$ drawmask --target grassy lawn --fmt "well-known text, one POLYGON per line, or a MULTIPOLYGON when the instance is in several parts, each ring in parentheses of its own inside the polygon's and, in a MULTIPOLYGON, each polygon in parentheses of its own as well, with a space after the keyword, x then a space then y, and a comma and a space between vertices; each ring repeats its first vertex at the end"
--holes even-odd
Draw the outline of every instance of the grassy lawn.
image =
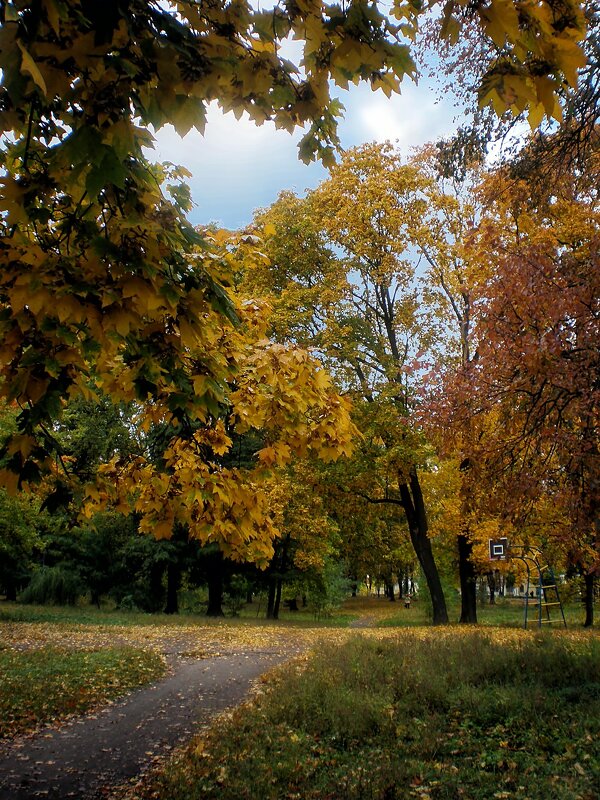
POLYGON ((127 797, 167 800, 314 799, 392 800, 396 798, 497 800, 596 800, 600 795, 600 639, 592 632, 536 633, 505 629, 414 629, 397 631, 392 638, 354 637, 344 644, 321 646, 316 657, 281 671, 272 687, 249 705, 220 720, 205 738, 199 738, 150 780, 135 788, 127 797))
MULTIPOLYGON (((522 627, 524 619, 524 600, 519 598, 497 597, 495 605, 490 605, 487 601, 483 604, 478 603, 477 612, 479 625, 496 626, 522 627)), ((378 619, 381 626, 420 626, 430 624, 426 603, 419 600, 411 602, 411 609, 405 609, 400 599, 393 603, 382 598, 375 601, 380 605, 387 606, 387 611, 378 619)), ((580 602, 563 605, 568 628, 580 628, 584 619, 584 610, 580 602)), ((450 622, 457 622, 460 617, 460 598, 453 594, 446 597, 450 622)), ((528 609, 529 623, 528 627, 537 628, 537 608, 532 601, 528 609)), ((552 623, 552 628, 562 628, 562 619, 558 610, 553 610, 552 618, 557 621, 552 623)))
POLYGON ((330 616, 317 619, 312 611, 305 609, 294 612, 281 608, 279 621, 267 621, 264 616, 265 608, 264 603, 255 602, 244 607, 237 617, 209 618, 199 613, 182 613, 174 615, 168 615, 160 613, 147 613, 115 609, 109 606, 97 607, 87 604, 72 606, 48 606, 26 605, 7 601, 0 603, 0 622, 30 622, 125 626, 133 627, 143 625, 170 627, 197 625, 221 625, 225 620, 228 625, 240 624, 245 625, 292 625, 302 627, 345 627, 360 614, 344 608, 335 610, 330 616))
MULTIPOLYGON (((317 619, 310 609, 301 609, 294 613, 282 607, 279 621, 269 621, 264 618, 264 604, 257 601, 242 608, 239 616, 213 619, 197 613, 182 613, 175 615, 153 614, 115 609, 109 606, 97 607, 85 604, 69 607, 24 605, 5 601, 0 604, 0 622, 61 623, 78 625, 136 627, 149 625, 159 628, 169 628, 195 626, 248 625, 310 628, 346 627, 361 617, 369 617, 373 624, 395 627, 411 627, 431 624, 426 602, 420 599, 413 600, 410 609, 405 609, 401 600, 390 602, 386 597, 363 596, 346 600, 342 608, 334 610, 331 615, 317 619)), ((478 604, 478 619, 481 625, 523 627, 524 600, 498 597, 495 605, 478 604)), ((565 605, 565 614, 569 628, 582 626, 584 615, 581 603, 565 605)), ((460 599, 455 592, 447 595, 448 610, 451 623, 458 621, 460 614, 460 599)), ((530 626, 536 627, 536 610, 534 605, 529 605, 530 626)), ((552 615, 558 618, 558 611, 552 615)))
POLYGON ((131 689, 160 677, 165 671, 164 660, 156 653, 130 648, 105 649, 93 651, 60 649, 45 647, 37 650, 25 651, 10 649, 0 649, 0 738, 10 737, 71 714, 84 712, 97 705, 125 694, 131 689))
MULTIPOLYGON (((242 617, 211 621, 200 615, 164 616, 82 607, 68 608, 24 606, 7 603, 0 605, 0 738, 97 706, 161 675, 165 668, 160 653, 172 649, 199 657, 271 647, 314 647, 317 654, 283 668, 256 701, 219 720, 205 738, 199 738, 164 767, 127 794, 128 800, 281 800, 411 800, 503 800, 597 800, 600 796, 600 639, 597 632, 581 630, 581 607, 570 609, 571 630, 522 631, 522 605, 506 600, 478 609, 482 626, 429 628, 425 603, 417 600, 409 610, 384 598, 352 598, 322 626, 308 612, 288 613, 278 624, 265 620, 250 606, 242 617), (356 632, 347 627, 353 619, 367 620, 370 626, 356 632)), ((450 617, 457 620, 459 606, 451 600, 450 617)))

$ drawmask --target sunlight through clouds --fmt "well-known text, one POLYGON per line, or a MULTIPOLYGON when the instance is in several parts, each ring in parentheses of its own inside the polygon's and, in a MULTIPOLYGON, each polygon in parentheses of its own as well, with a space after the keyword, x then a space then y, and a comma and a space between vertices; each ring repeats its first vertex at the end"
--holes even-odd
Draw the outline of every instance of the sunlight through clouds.
POLYGON ((427 86, 416 86, 405 80, 402 95, 389 99, 380 93, 374 93, 367 87, 361 87, 355 91, 352 102, 348 104, 348 123, 342 124, 342 136, 346 133, 345 128, 349 127, 353 144, 370 141, 382 142, 388 140, 397 143, 403 153, 408 153, 410 149, 450 134, 456 126, 453 120, 453 109, 436 102, 434 90, 427 86))
MULTIPOLYGON (((229 228, 241 228, 250 223, 254 209, 270 205, 281 190, 290 189, 300 194, 318 185, 327 175, 327 171, 318 163, 306 165, 298 160, 297 145, 303 131, 292 134, 276 129, 270 122, 258 127, 245 116, 238 121, 232 113, 224 114, 213 103, 208 110, 208 119, 204 136, 193 130, 182 140, 171 126, 167 126, 156 134, 155 160, 170 161, 187 167, 193 176, 190 180, 195 207, 189 217, 194 224, 214 222, 229 228)), ((346 110, 340 125, 340 135, 343 148, 349 148, 365 142, 390 140, 397 143, 406 156, 411 148, 450 134, 456 125, 453 119, 456 110, 446 104, 435 103, 435 91, 426 83, 416 86, 405 80, 402 95, 388 98, 364 85, 339 93, 346 110)))

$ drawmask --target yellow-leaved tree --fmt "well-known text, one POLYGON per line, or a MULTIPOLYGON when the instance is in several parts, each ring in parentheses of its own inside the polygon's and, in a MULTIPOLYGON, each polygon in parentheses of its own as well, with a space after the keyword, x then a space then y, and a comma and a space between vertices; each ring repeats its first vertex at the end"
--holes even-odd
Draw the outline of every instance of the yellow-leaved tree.
MULTIPOLYGON (((330 80, 340 86, 365 80, 387 92, 397 91, 402 76, 416 74, 409 47, 426 7, 417 2, 396 2, 389 11, 367 0, 357 0, 347 5, 295 1, 264 12, 244 0, 234 2, 86 0, 10 0, 0 5, 1 138, 0 157, 0 395, 19 408, 18 429, 2 449, 2 481, 17 489, 37 481, 61 458, 53 427, 66 398, 103 389, 116 401, 139 402, 148 420, 175 427, 178 439, 165 455, 166 476, 189 469, 190 451, 212 448, 197 431, 207 426, 214 433, 222 406, 231 402, 238 425, 254 425, 251 414, 263 414, 265 405, 253 404, 248 375, 262 373, 257 385, 266 398, 278 358, 284 374, 294 372, 293 357, 263 349, 251 356, 229 331, 239 320, 228 290, 228 253, 186 222, 191 200, 177 169, 150 165, 144 152, 152 143, 151 131, 171 122, 180 134, 204 127, 207 104, 216 100, 224 110, 289 129, 308 125, 300 146, 301 157, 332 161, 340 104, 330 97, 330 80), (301 41, 301 55, 296 64, 281 56, 281 47, 289 37, 301 41), (229 393, 239 373, 239 400, 229 393)), ((444 8, 445 34, 452 39, 470 16, 502 51, 502 58, 491 64, 484 91, 499 109, 528 106, 556 116, 556 97, 575 83, 585 25, 579 3, 569 0, 533 4, 517 0, 494 0, 485 7, 450 1, 444 8)), ((310 437, 299 433, 296 440, 276 439, 263 457, 267 461, 283 458, 284 446, 310 447, 310 437)), ((317 409, 324 389, 316 376, 307 402, 317 409)), ((138 477, 160 483, 166 478, 142 472, 138 477)))
MULTIPOLYGON (((266 335, 270 309, 262 303, 238 298, 232 289, 231 296, 238 322, 234 327, 225 320, 219 328, 215 327, 212 351, 207 352, 204 345, 186 351, 189 359, 202 366, 210 357, 223 362, 232 376, 225 386, 217 384, 210 372, 195 372, 190 378, 194 395, 203 401, 205 409, 201 417, 186 425, 153 400, 138 404, 137 422, 142 430, 150 431, 162 426, 164 435, 154 441, 153 453, 115 459, 99 467, 95 482, 86 486, 86 512, 89 516, 108 505, 124 512, 135 511, 140 519, 140 530, 159 538, 170 537, 175 525, 185 525, 191 538, 218 545, 224 556, 265 566, 273 554, 273 541, 280 531, 270 507, 271 490, 268 478, 272 469, 287 466, 295 458, 317 458, 327 462, 351 453, 353 440, 359 434, 351 420, 349 399, 339 395, 321 364, 304 349, 271 341, 266 335), (258 443, 254 459, 242 465, 235 463, 234 442, 250 433, 258 443)), ((248 264, 248 245, 230 236, 225 242, 232 269, 239 257, 248 264)), ((112 376, 115 382, 124 380, 122 373, 112 376)))

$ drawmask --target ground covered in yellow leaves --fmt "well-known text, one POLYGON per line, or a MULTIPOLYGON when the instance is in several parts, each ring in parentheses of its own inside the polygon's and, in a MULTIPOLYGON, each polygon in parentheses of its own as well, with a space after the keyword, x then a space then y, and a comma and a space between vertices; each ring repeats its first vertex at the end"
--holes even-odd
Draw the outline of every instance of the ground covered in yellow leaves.
MULTIPOLYGON (((113 616, 83 610, 65 611, 4 606, 0 623, 0 685, 2 733, 5 737, 97 707, 168 671, 173 680, 179 670, 210 665, 241 671, 254 659, 253 675, 284 659, 285 663, 256 689, 251 702, 219 718, 208 732, 128 788, 114 791, 114 798, 165 800, 336 798, 388 800, 395 798, 490 798, 594 800, 600 795, 600 641, 595 631, 557 630, 542 634, 513 627, 431 627, 420 625, 422 611, 374 598, 357 598, 346 603, 339 625, 268 623, 256 619, 211 621, 198 617, 113 616)), ((154 754, 153 742, 137 743, 154 754)), ((186 693, 184 679, 176 691, 186 693)))

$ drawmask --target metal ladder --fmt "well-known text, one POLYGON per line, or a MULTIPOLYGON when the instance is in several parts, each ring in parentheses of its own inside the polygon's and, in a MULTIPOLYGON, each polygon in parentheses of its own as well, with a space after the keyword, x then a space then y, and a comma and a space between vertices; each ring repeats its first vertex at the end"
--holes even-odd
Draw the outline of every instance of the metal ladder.
POLYGON ((527 577, 524 611, 524 628, 527 629, 533 615, 529 616, 529 606, 532 605, 537 608, 537 623, 539 628, 546 624, 558 623, 567 626, 562 603, 553 570, 548 563, 544 563, 542 551, 538 547, 528 546, 511 545, 509 549, 510 558, 521 560, 526 565, 527 577), (530 598, 531 587, 535 587, 535 598, 530 598), (552 617, 552 611, 559 611, 561 615, 552 617))

